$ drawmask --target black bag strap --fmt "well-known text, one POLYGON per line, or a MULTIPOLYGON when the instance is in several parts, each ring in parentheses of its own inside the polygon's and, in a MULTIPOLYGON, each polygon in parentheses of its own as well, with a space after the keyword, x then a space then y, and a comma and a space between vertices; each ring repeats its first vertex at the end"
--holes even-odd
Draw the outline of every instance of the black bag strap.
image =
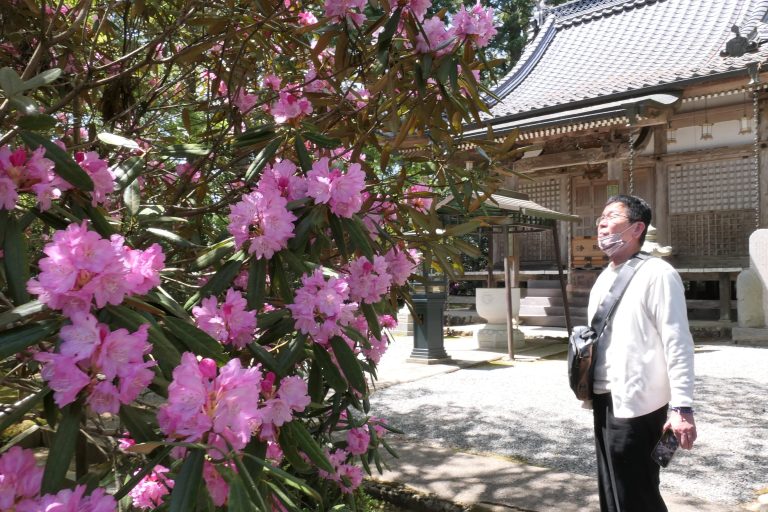
POLYGON ((599 339, 617 305, 621 299, 629 283, 635 274, 636 270, 642 262, 650 258, 650 255, 643 253, 637 253, 621 268, 607 295, 603 299, 598 307, 590 325, 597 336, 596 339, 599 339))

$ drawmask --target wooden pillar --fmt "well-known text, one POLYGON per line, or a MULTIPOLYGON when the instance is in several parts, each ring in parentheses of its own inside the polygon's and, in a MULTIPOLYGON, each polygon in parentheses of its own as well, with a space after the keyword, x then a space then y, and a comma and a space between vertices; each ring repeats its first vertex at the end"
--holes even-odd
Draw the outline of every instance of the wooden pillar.
POLYGON ((654 156, 656 160, 654 170, 653 183, 655 190, 653 218, 652 223, 657 228, 657 242, 662 246, 671 245, 670 234, 669 199, 668 182, 668 165, 662 157, 667 154, 667 126, 659 126, 654 129, 654 156))
POLYGON ((725 272, 719 272, 719 296, 720 318, 721 321, 730 321, 731 305, 731 281, 729 273, 725 272))
POLYGON ((760 147, 758 155, 759 169, 759 183, 758 187, 759 193, 759 198, 760 216, 759 223, 761 228, 768 228, 768 100, 762 98, 758 104, 759 115, 758 130, 758 134, 760 147))
MULTIPOLYGON (((628 187, 625 187, 623 179, 623 170, 624 166, 622 160, 615 158, 607 160, 607 176, 608 180, 613 181, 617 181, 619 185, 619 193, 628 193, 628 187)), ((627 160, 627 167, 629 163, 627 160)))

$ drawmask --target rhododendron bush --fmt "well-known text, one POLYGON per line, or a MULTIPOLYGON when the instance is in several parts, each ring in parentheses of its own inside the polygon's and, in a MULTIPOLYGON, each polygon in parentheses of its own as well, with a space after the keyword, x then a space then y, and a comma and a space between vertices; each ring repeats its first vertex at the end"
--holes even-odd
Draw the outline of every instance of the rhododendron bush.
POLYGON ((382 468, 381 451, 393 426, 377 416, 370 399, 379 361, 387 349, 398 305, 409 301, 409 281, 418 265, 448 270, 470 246, 452 237, 475 229, 480 221, 445 228, 435 210, 446 194, 471 209, 477 193, 494 185, 487 172, 509 145, 493 141, 463 148, 465 157, 457 158, 462 127, 479 120, 485 108, 477 73, 488 66, 481 51, 495 32, 492 11, 477 3, 453 13, 435 12, 428 0, 366 0, 203 2, 4 1, 0 2, 0 365, 6 406, 0 415, 0 431, 17 433, 0 452, 0 510, 327 510, 343 503, 354 509, 354 492, 365 475, 382 468), (16 445, 41 429, 47 451, 16 445), (481 161, 471 172, 463 167, 466 154, 481 161))

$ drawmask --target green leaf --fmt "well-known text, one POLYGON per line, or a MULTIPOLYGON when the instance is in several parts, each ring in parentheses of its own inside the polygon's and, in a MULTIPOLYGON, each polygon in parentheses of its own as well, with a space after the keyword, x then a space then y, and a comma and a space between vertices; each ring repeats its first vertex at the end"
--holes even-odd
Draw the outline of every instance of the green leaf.
POLYGON ((328 220, 331 231, 332 234, 340 253, 345 260, 349 260, 349 253, 345 239, 345 232, 340 221, 340 218, 334 215, 329 215, 328 220))
POLYGON ((133 156, 114 166, 112 170, 116 177, 116 181, 118 190, 122 190, 134 181, 144 171, 145 161, 142 157, 133 156))
POLYGON ((318 361, 313 361, 310 368, 308 384, 308 391, 312 402, 317 403, 321 403, 326 395, 323 379, 321 366, 318 361))
POLYGON ((189 512, 195 509, 198 492, 202 485, 202 480, 204 457, 205 452, 201 449, 188 449, 185 460, 179 473, 175 480, 174 488, 171 493, 169 512, 189 512))
POLYGON ((127 210, 131 216, 136 216, 140 208, 141 190, 139 180, 133 180, 123 191, 123 200, 127 210))
POLYGON ((370 237, 365 227, 357 217, 354 217, 350 219, 341 219, 342 225, 347 233, 349 233, 351 245, 355 249, 361 252, 372 261, 374 256, 374 253, 370 237))
POLYGON ((372 305, 364 303, 361 304, 361 308, 367 321, 369 328, 374 336, 378 339, 382 339, 381 327, 379 323, 378 316, 372 305))
POLYGON ((54 334, 58 331, 58 323, 54 321, 45 321, 22 326, 0 332, 0 360, 1 360, 16 354, 54 334))
POLYGON ((229 481, 228 510, 247 512, 258 512, 258 510, 251 499, 242 478, 236 475, 229 481))
POLYGON ((283 425, 283 429, 289 430, 292 436, 296 441, 299 447, 309 458, 317 466, 324 471, 333 473, 334 469, 320 446, 307 430, 305 426, 299 420, 295 420, 283 425))
POLYGON ((385 25, 383 30, 378 39, 377 57, 382 64, 386 65, 388 53, 392 42, 393 37, 399 23, 402 10, 402 7, 398 7, 392 14, 390 18, 385 25))
POLYGON ((24 304, 30 301, 30 296, 26 287, 30 277, 29 270, 29 263, 28 258, 29 254, 26 236, 23 233, 18 219, 13 216, 9 216, 7 220, 3 245, 4 253, 3 261, 5 268, 5 273, 8 286, 8 291, 10 296, 16 305, 24 304))
POLYGON ((286 317, 281 320, 263 332, 261 336, 259 336, 258 343, 264 346, 272 344, 288 334, 294 331, 294 322, 292 318, 286 317))
POLYGON ((106 132, 102 132, 97 134, 97 138, 106 144, 120 147, 124 147, 136 150, 140 149, 139 144, 133 140, 124 137, 119 135, 106 132))
POLYGON ((159 149, 159 152, 164 155, 177 158, 190 157, 206 156, 211 153, 211 149, 200 144, 177 144, 159 149))
POLYGON ((8 98, 8 99, 12 107, 24 115, 32 115, 39 112, 40 108, 37 102, 31 98, 20 94, 17 94, 8 98))
POLYGON ((74 160, 71 156, 54 143, 47 138, 39 134, 28 131, 21 131, 20 135, 22 139, 29 148, 33 150, 41 146, 45 148, 45 156, 55 163, 55 172, 61 177, 78 189, 88 192, 92 192, 94 188, 93 182, 90 177, 74 160))
POLYGON ((50 388, 46 387, 45 388, 16 402, 12 408, 0 414, 0 432, 2 432, 10 426, 15 424, 21 421, 25 414, 33 408, 36 408, 43 399, 51 392, 50 388))
POLYGON ((118 501, 122 500, 145 476, 146 476, 160 463, 169 455, 173 448, 173 446, 166 446, 161 450, 148 462, 141 465, 141 469, 132 475, 132 477, 112 496, 118 501))
POLYGON ((225 355, 221 344, 209 335, 190 323, 178 318, 168 316, 164 318, 164 323, 170 332, 184 345, 192 352, 197 355, 210 358, 222 364, 227 362, 229 358, 225 355))
POLYGON ((298 442, 294 437, 292 429, 288 428, 281 428, 279 432, 279 443, 286 459, 296 472, 301 473, 308 473, 312 470, 311 466, 307 463, 298 451, 298 442))
POLYGON ((272 124, 268 124, 260 127, 247 130, 236 137, 233 147, 238 148, 258 144, 267 140, 272 139, 275 133, 275 126, 272 124))
POLYGON ((265 166, 272 160, 283 141, 282 137, 277 137, 270 141, 259 153, 246 171, 245 178, 245 182, 249 183, 253 180, 255 176, 259 175, 265 166))
POLYGON ((340 336, 335 336, 330 339, 330 344, 343 373, 350 385, 355 389, 361 392, 365 392, 366 386, 365 378, 361 368, 360 363, 352 350, 340 336))
POLYGON ((200 245, 195 244, 172 232, 167 230, 151 227, 147 227, 146 231, 151 233, 158 237, 163 239, 176 245, 187 248, 198 247, 200 245))
POLYGON ((299 162, 301 169, 306 172, 310 171, 312 167, 312 160, 310 156, 304 143, 304 140, 301 135, 297 133, 295 137, 294 144, 295 149, 299 162))
POLYGON ((246 292, 248 309, 257 310, 261 309, 264 301, 266 289, 267 269, 267 259, 261 259, 251 258, 249 264, 248 283, 246 292))
POLYGON ((146 295, 148 299, 158 305, 180 318, 187 318, 188 314, 178 302, 174 299, 161 287, 157 287, 146 295))
POLYGON ((255 360, 263 365, 266 370, 274 372, 276 374, 280 374, 280 369, 276 359, 262 346, 255 342, 247 345, 253 355, 255 360))
POLYGON ((278 376, 281 377, 287 376, 300 360, 302 360, 306 355, 306 346, 307 336, 302 333, 298 333, 298 335, 289 342, 287 347, 282 348, 279 354, 278 359, 279 369, 278 376))
POLYGON ((91 219, 94 230, 106 238, 109 238, 111 235, 116 233, 116 229, 105 216, 101 208, 94 207, 89 203, 82 206, 83 210, 87 216, 91 219))
POLYGON ((151 411, 128 405, 121 405, 119 413, 120 418, 124 425, 130 433, 131 437, 138 443, 142 443, 160 440, 163 438, 155 432, 155 427, 157 426, 156 415, 151 411))
POLYGON ((50 68, 23 82, 24 89, 27 90, 37 88, 51 83, 57 80, 62 75, 62 70, 58 68, 50 68))
POLYGON ((60 420, 47 459, 42 479, 41 494, 54 493, 61 489, 64 483, 69 466, 76 447, 79 433, 79 428, 83 410, 82 404, 79 400, 63 408, 60 420))
POLYGON ((6 98, 16 95, 24 91, 24 82, 16 72, 16 71, 9 67, 0 68, 0 89, 2 89, 6 98))
POLYGON ((317 344, 313 344, 312 348, 315 361, 319 364, 326 382, 336 391, 339 393, 343 393, 347 391, 348 385, 346 381, 330 357, 325 348, 317 344))
POLYGON ((57 120, 51 116, 43 114, 29 114, 21 117, 16 125, 25 130, 42 131, 46 131, 56 126, 57 120))
POLYGON ((204 269, 221 260, 234 250, 234 238, 230 237, 208 247, 206 251, 199 255, 192 263, 192 270, 198 270, 204 269))
POLYGON ((328 137, 318 133, 314 132, 303 132, 303 136, 317 145, 326 148, 330 149, 334 149, 342 145, 342 141, 337 138, 328 137))
POLYGON ((226 289, 232 282, 238 274, 246 257, 245 252, 241 250, 232 256, 208 281, 203 287, 185 302, 184 308, 188 310, 198 303, 201 298, 210 295, 216 295, 226 289))
POLYGON ((293 303, 294 298, 292 289, 289 283, 290 282, 283 266, 281 253, 277 253, 273 255, 273 270, 271 278, 271 285, 273 294, 276 292, 285 303, 293 303))
POLYGON ((264 459, 266 455, 267 447, 267 442, 259 440, 258 436, 253 436, 250 441, 246 446, 244 450, 243 464, 253 482, 259 480, 265 463, 264 459))

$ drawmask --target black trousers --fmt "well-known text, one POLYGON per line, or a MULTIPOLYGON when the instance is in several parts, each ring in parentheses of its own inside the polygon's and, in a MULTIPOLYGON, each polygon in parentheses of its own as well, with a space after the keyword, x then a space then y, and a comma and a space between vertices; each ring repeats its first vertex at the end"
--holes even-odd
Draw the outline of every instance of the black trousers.
POLYGON ((659 465, 651 459, 651 454, 653 448, 660 438, 667 415, 667 405, 644 416, 632 418, 614 418, 611 394, 607 393, 596 396, 593 402, 594 424, 601 512, 668 512, 659 490, 659 465))

